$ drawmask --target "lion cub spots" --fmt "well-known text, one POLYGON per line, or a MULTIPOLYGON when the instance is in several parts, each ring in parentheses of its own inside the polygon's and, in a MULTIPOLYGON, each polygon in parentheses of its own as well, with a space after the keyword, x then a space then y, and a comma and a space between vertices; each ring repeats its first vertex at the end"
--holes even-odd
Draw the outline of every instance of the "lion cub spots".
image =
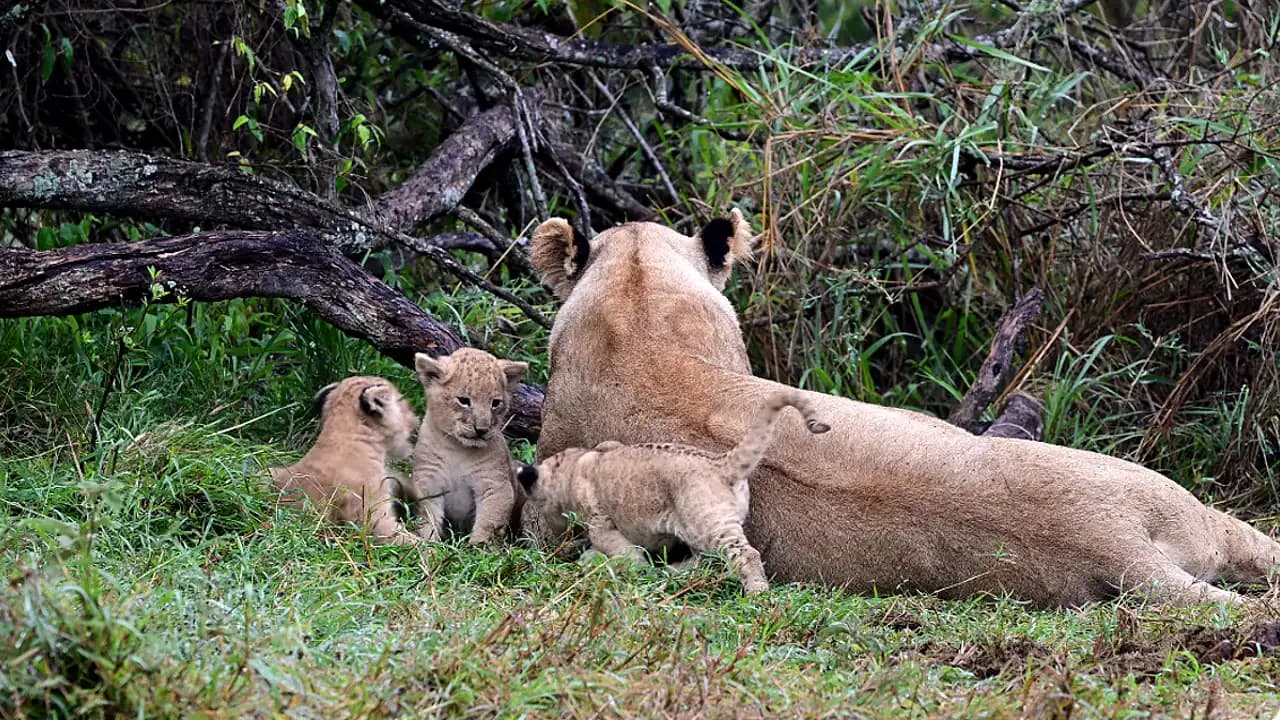
POLYGON ((414 508, 421 521, 417 533, 426 540, 439 540, 443 535, 446 519, 454 534, 470 533, 471 544, 487 543, 511 521, 517 493, 509 451, 502 431, 508 419, 513 390, 528 367, 526 363, 501 360, 488 353, 465 347, 446 357, 433 358, 420 353, 415 356, 416 370, 425 389, 427 405, 414 454, 412 482, 417 500, 414 508))
POLYGON ((415 543, 418 539, 407 532, 395 513, 394 501, 402 497, 402 485, 395 472, 386 468, 386 461, 408 457, 412 451, 410 439, 418 417, 395 387, 382 378, 359 376, 328 385, 317 394, 314 401, 321 413, 320 432, 312 448, 297 464, 286 468, 277 467, 270 470, 276 486, 289 500, 298 501, 304 495, 313 506, 334 522, 365 523, 376 541, 396 544, 415 543))
POLYGON ((570 528, 566 516, 571 511, 586 521, 588 539, 595 550, 609 556, 625 555, 639 562, 644 561, 643 549, 654 553, 681 541, 698 553, 723 551, 740 576, 747 595, 765 591, 768 585, 759 553, 748 542, 742 528, 750 506, 748 480, 775 438, 775 418, 788 405, 800 411, 811 434, 825 433, 830 427, 816 420, 806 397, 798 391, 784 390, 769 398, 754 425, 736 447, 720 455, 687 446, 672 444, 624 445, 615 441, 602 442, 592 449, 570 448, 535 466, 522 466, 516 476, 529 495, 522 514, 523 528, 542 544, 555 545, 570 528))

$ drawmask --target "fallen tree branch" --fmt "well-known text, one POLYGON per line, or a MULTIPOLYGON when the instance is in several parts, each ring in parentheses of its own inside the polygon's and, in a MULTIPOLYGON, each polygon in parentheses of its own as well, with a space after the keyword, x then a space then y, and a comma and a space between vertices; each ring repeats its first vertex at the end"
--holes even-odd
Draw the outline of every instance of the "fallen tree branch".
POLYGON ((1037 288, 1033 288, 1017 300, 1002 319, 999 329, 992 341, 990 351, 984 360, 972 385, 948 418, 948 422, 976 433, 981 427, 981 414, 995 399, 1016 370, 1015 357, 1021 350, 1025 333, 1030 324, 1040 313, 1044 298, 1043 293, 1037 288))
POLYGON ((0 206, 110 213, 152 219, 175 219, 197 224, 226 225, 257 231, 301 227, 314 228, 327 242, 346 252, 360 252, 372 247, 379 229, 355 212, 333 205, 304 190, 250 175, 235 168, 124 151, 0 151, 0 206))
POLYGON ((380 196, 373 204, 373 215, 387 226, 401 232, 410 233, 419 226, 452 210, 470 189, 479 173, 490 165, 500 152, 510 147, 517 136, 516 119, 509 106, 499 106, 474 116, 464 126, 444 140, 428 159, 404 182, 380 196))
MULTIPOLYGON (((457 330, 436 320, 397 291, 369 276, 363 269, 330 246, 319 234, 307 231, 278 232, 213 232, 163 238, 125 244, 86 244, 50 251, 0 250, 0 318, 81 313, 105 307, 153 302, 175 302, 182 298, 210 302, 240 297, 266 297, 296 300, 351 337, 362 339, 401 364, 412 367, 415 352, 445 355, 465 345, 457 330)), ((521 437, 537 438, 543 394, 541 387, 522 385, 515 397, 510 432, 521 437)))
POLYGON ((1037 399, 1025 393, 1019 392, 1011 396, 1004 409, 992 424, 981 432, 982 436, 1040 441, 1043 437, 1043 407, 1037 399))
POLYGON ((338 206, 304 190, 250 175, 236 168, 120 151, 0 151, 0 206, 100 212, 256 230, 280 230, 301 227, 314 228, 324 239, 346 254, 361 253, 404 240, 401 236, 453 209, 474 183, 476 178, 516 136, 514 119, 509 108, 496 108, 474 117, 448 137, 405 183, 379 197, 370 215, 338 206))

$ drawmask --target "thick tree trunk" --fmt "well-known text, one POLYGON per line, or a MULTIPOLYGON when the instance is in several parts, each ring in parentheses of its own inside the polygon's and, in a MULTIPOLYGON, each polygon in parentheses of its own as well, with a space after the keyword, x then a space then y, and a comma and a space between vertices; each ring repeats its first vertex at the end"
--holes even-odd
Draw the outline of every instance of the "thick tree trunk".
POLYGON ((27 207, 94 212, 259 230, 313 229, 330 244, 349 255, 403 241, 401 236, 453 209, 475 182, 476 178, 517 137, 511 109, 502 107, 476 115, 444 141, 407 182, 378 199, 371 214, 341 207, 304 190, 250 175, 236 168, 120 151, 0 151, 0 207, 27 207))
POLYGON ((32 152, 24 151, 0 152, 0 206, 27 207, 107 213, 152 219, 172 219, 206 225, 223 225, 256 230, 274 230, 301 227, 313 228, 328 242, 348 252, 369 248, 378 232, 359 215, 326 202, 308 192, 245 173, 233 167, 177 160, 134 152, 73 150, 32 152))
MULTIPOLYGON (((217 301, 240 297, 266 297, 295 299, 349 335, 365 340, 386 355, 411 368, 414 353, 448 354, 465 344, 454 329, 434 319, 400 293, 373 278, 311 231, 281 232, 215 232, 165 238, 126 244, 89 244, 49 251, 0 250, 0 318, 42 315, 68 315, 110 306, 137 304, 147 299, 153 302, 174 302, 183 297, 199 301, 217 301)), ((511 432, 522 437, 537 438, 543 394, 540 387, 525 385, 517 393, 511 432)))
POLYGON ((1019 392, 1011 396, 1004 409, 992 424, 980 434, 987 437, 1013 438, 1040 441, 1043 437, 1044 422, 1043 417, 1043 407, 1037 399, 1027 394, 1019 392))

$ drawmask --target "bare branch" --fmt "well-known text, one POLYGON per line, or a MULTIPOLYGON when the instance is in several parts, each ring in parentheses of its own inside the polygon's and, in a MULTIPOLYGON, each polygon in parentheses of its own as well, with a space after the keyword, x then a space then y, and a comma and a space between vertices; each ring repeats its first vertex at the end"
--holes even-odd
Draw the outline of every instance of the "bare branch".
POLYGON ((374 204, 374 215, 388 226, 402 232, 410 232, 423 224, 452 210, 463 198, 481 171, 489 166, 500 152, 510 147, 517 136, 516 120, 510 107, 502 106, 493 108, 474 117, 442 142, 429 159, 424 163, 403 183, 379 197, 374 204))
MULTIPOLYGON (((361 3, 368 11, 390 21, 395 28, 414 37, 421 35, 423 26, 441 29, 469 39, 474 45, 512 58, 534 62, 554 62, 581 66, 649 70, 655 67, 691 70, 707 70, 714 66, 745 70, 788 64, 839 67, 876 49, 875 43, 833 48, 796 47, 780 48, 772 54, 733 46, 705 46, 697 48, 697 58, 679 43, 646 43, 622 45, 585 39, 571 39, 534 29, 493 22, 463 10, 444 0, 365 0, 361 3)), ((1008 47, 1032 35, 1043 35, 1064 17, 1082 9, 1095 0, 1067 0, 1042 12, 1026 11, 1017 15, 1011 26, 976 39, 978 43, 998 47, 1008 47)), ((982 55, 979 50, 953 42, 943 42, 929 48, 930 54, 949 61, 969 60, 982 55)))

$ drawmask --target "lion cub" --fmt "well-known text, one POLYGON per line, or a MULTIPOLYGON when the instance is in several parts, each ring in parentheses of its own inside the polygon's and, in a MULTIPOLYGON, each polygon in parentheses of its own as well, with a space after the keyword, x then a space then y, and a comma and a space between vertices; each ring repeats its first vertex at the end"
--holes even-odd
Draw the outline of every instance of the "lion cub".
POLYGON ((454 534, 470 533, 471 544, 487 543, 511 523, 518 490, 513 477, 513 465, 502 430, 508 418, 513 389, 528 367, 527 363, 501 360, 482 350, 462 348, 447 357, 433 358, 420 353, 415 356, 415 365, 425 390, 427 406, 414 452, 412 482, 416 496, 415 511, 421 521, 417 532, 425 540, 440 540, 447 520, 454 534))
POLYGON ((394 472, 386 468, 386 460, 408 458, 412 450, 410 439, 417 422, 417 416, 398 390, 385 379, 357 375, 327 386, 317 393, 313 402, 321 408, 321 429, 313 447, 297 464, 286 468, 274 467, 270 471, 276 486, 289 500, 298 501, 303 495, 330 520, 347 523, 366 523, 373 537, 380 542, 396 544, 416 543, 418 539, 405 531, 403 524, 397 519, 393 502, 401 496, 402 487, 394 472))
POLYGON ((567 513, 574 512, 586 522, 588 538, 594 549, 608 556, 625 555, 643 563, 642 549, 657 553, 681 541, 698 554, 722 549, 741 578, 746 594, 754 594, 769 588, 759 554, 747 541, 743 529, 749 506, 748 479, 776 437, 775 419, 788 405, 801 412, 811 433, 826 433, 830 428, 817 420, 804 394, 788 389, 771 397, 760 412, 755 424, 736 447, 723 454, 708 453, 693 447, 674 444, 627 445, 609 440, 590 450, 576 448, 563 451, 534 466, 521 466, 516 476, 529 495, 522 514, 524 529, 546 544, 556 543, 568 529, 567 513))

